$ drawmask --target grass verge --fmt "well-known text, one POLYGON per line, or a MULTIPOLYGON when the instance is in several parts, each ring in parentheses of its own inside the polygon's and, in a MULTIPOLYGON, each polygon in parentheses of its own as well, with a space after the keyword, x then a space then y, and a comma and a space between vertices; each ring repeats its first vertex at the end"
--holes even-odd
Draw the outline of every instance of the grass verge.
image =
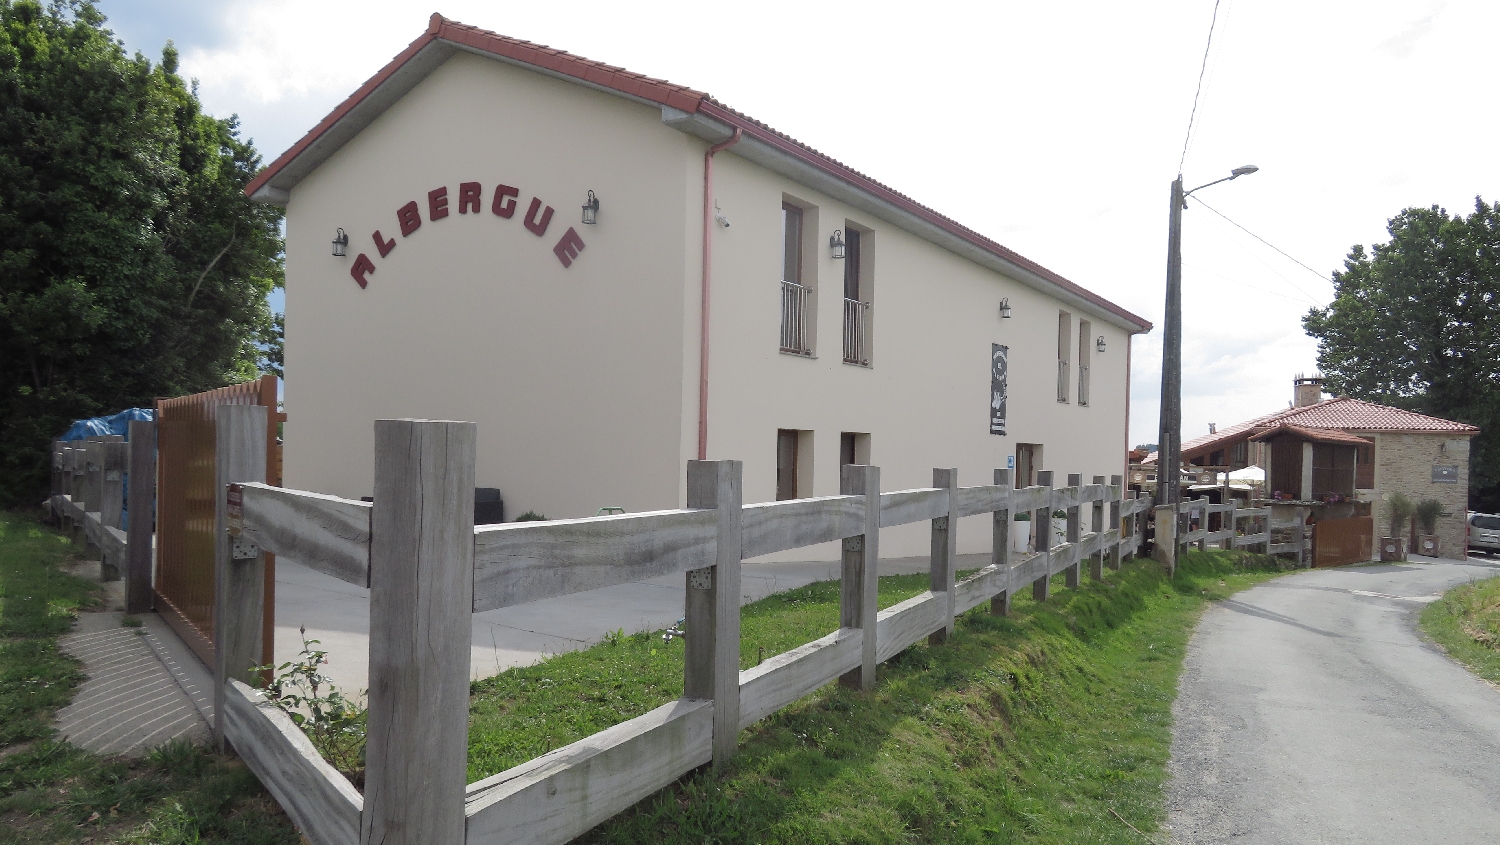
MULTIPOLYGON (((1170 745, 1170 711, 1185 647, 1198 616, 1208 603, 1278 574, 1274 559, 1224 552, 1190 553, 1170 583, 1153 562, 1134 562, 1081 590, 1064 590, 1060 578, 1044 605, 1019 596, 1009 617, 992 617, 982 607, 960 618, 956 635, 940 647, 918 644, 880 667, 879 686, 868 695, 830 685, 742 733, 740 754, 724 772, 696 771, 583 837, 587 843, 683 843, 1142 842, 1130 825, 1152 834, 1165 817, 1163 786, 1170 745)), ((476 780, 648 710, 681 695, 682 645, 654 634, 618 634, 598 645, 473 684, 469 780, 476 780)), ((742 667, 820 636, 838 625, 838 585, 824 582, 768 598, 743 609, 742 667)), ((888 606, 926 588, 926 575, 881 578, 881 606, 888 606)))
POLYGON ((1488 681, 1500 684, 1500 576, 1458 586, 1446 592, 1440 600, 1429 604, 1421 613, 1420 622, 1422 629, 1446 650, 1448 654, 1488 681))
POLYGON ((54 711, 68 702, 83 677, 78 661, 57 649, 57 638, 69 630, 77 612, 97 605, 95 584, 60 572, 59 565, 73 558, 78 550, 68 539, 24 515, 0 512, 0 843, 151 843, 157 845, 196 843, 235 843, 239 845, 292 845, 299 840, 290 823, 242 762, 184 743, 164 746, 143 759, 103 757, 55 739, 51 724, 54 711))

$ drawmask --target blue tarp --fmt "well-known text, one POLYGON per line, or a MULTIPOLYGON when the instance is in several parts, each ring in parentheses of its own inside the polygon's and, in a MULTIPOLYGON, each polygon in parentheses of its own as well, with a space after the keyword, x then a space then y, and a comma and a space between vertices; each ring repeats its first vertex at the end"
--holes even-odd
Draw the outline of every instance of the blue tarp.
MULTIPOLYGON (((129 432, 129 422, 133 420, 154 421, 154 409, 131 408, 110 416, 79 420, 75 421, 64 435, 58 439, 65 441, 78 441, 94 436, 115 435, 124 436, 128 442, 129 432)), ((128 472, 122 479, 123 486, 122 497, 122 525, 128 524, 128 472)))
POLYGON ((112 416, 94 418, 75 421, 65 434, 58 438, 65 441, 83 440, 92 436, 117 435, 128 438, 128 422, 134 420, 150 421, 154 419, 153 409, 131 408, 120 412, 112 416))

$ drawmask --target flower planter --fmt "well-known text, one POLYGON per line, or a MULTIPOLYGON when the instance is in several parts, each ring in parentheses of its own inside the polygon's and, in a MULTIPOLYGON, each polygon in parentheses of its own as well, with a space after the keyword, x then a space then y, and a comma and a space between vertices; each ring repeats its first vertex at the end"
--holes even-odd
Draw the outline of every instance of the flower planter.
POLYGON ((1027 553, 1030 549, 1032 521, 1012 521, 1011 526, 1011 551, 1021 553, 1027 553))
POLYGON ((1418 553, 1425 556, 1435 557, 1439 555, 1441 548, 1440 538, 1435 535, 1419 535, 1417 546, 1418 553))
POLYGON ((1406 542, 1404 538, 1396 537, 1381 537, 1379 543, 1379 560, 1383 562, 1396 562, 1405 560, 1406 542))

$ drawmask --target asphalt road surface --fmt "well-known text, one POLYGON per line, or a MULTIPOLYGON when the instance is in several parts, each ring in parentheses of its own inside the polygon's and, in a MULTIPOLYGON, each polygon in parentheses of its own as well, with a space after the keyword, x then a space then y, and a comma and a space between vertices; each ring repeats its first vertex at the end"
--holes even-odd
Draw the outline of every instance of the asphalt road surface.
POLYGON ((1173 842, 1188 845, 1203 843, 1445 843, 1500 843, 1500 690, 1476 678, 1419 635, 1416 624, 1420 610, 1448 587, 1500 574, 1500 563, 1475 558, 1466 563, 1436 562, 1312 571, 1282 577, 1210 607, 1190 643, 1176 703, 1168 818, 1173 842))

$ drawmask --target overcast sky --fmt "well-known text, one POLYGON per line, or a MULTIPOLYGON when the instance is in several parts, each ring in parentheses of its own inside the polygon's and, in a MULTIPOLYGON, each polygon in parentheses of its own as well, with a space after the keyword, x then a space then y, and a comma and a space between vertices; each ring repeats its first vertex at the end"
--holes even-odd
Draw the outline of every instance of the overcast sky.
MULTIPOLYGON (((950 216, 1158 324, 1162 318, 1169 186, 1178 169, 1215 0, 1159 0, 1149 3, 1085 2, 760 3, 620 2, 519 3, 442 0, 441 5, 373 0, 99 0, 125 46, 154 58, 173 38, 210 114, 234 115, 270 162, 420 33, 432 13, 698 88, 950 216)), ((1288 259, 1195 203, 1184 220, 1184 438, 1287 406, 1294 373, 1315 369, 1315 343, 1302 332, 1301 315, 1332 298, 1330 278, 1353 244, 1385 241, 1385 222, 1404 207, 1436 205, 1467 214, 1477 196, 1500 199, 1492 62, 1500 5, 1492 0, 1330 2, 1222 0, 1192 139, 1182 171, 1188 187, 1212 181, 1242 163, 1259 165, 1259 174, 1203 190, 1201 199, 1296 260, 1288 259)), ((1134 340, 1131 443, 1157 441, 1160 328, 1134 340)))

